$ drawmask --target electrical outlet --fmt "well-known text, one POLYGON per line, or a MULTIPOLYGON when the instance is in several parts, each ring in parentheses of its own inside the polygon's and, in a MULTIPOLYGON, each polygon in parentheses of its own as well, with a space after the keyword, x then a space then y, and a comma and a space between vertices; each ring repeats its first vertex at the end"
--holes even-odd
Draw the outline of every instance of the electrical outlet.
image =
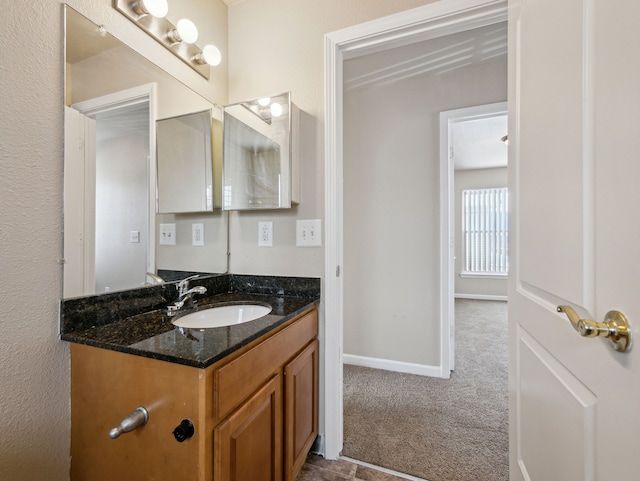
POLYGON ((263 221, 258 223, 258 246, 267 247, 272 247, 273 243, 273 223, 270 221, 263 221))
POLYGON ((305 247, 322 246, 321 229, 321 219, 315 219, 313 220, 300 220, 296 221, 296 246, 305 247))
POLYGON ((172 223, 173 224, 160 224, 159 228, 160 234, 159 245, 176 245, 176 224, 172 223))
POLYGON ((204 227, 203 223, 192 223, 192 246, 204 246, 204 227))

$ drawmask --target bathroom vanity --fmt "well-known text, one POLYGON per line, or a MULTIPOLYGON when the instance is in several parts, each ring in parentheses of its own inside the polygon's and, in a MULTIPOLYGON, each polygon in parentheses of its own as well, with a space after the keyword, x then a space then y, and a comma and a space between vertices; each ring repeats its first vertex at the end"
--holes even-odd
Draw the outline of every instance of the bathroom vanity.
POLYGON ((295 479, 317 434, 318 396, 318 333, 317 298, 285 295, 281 288, 275 293, 257 294, 232 288, 199 300, 199 308, 241 302, 272 306, 269 315, 242 324, 208 329, 185 329, 174 326, 163 308, 64 333, 62 338, 71 341, 71 480, 140 480, 291 481, 295 479), (147 422, 112 439, 109 433, 140 406, 149 414, 147 422))

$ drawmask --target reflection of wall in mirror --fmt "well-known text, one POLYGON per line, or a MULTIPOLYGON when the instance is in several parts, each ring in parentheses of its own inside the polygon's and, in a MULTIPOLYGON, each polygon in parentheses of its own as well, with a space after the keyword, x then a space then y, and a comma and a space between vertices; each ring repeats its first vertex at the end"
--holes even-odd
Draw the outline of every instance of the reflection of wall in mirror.
POLYGON ((130 115, 124 111, 121 115, 107 119, 98 119, 96 123, 96 168, 95 277, 95 292, 98 293, 140 287, 146 280, 147 265, 148 215, 147 203, 149 186, 148 181, 149 136, 148 114, 148 104, 144 103, 143 108, 146 112, 141 116, 134 112, 130 115), (117 123, 124 123, 126 128, 121 128, 117 123), (137 237, 132 238, 132 232, 137 232, 137 237))

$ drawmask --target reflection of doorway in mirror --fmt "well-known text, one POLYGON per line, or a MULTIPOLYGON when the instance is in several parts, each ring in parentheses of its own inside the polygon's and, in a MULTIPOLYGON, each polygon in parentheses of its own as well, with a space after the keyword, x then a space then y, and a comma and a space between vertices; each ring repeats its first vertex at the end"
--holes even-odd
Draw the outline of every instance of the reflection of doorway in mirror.
MULTIPOLYGON (((74 186, 65 183, 65 218, 78 218, 76 230, 68 230, 65 219, 65 297, 115 291, 138 287, 146 283, 146 272, 155 272, 155 214, 155 184, 149 181, 155 178, 155 151, 152 147, 155 136, 155 117, 150 100, 154 89, 149 85, 79 103, 73 107, 95 122, 95 132, 88 131, 83 144, 84 169, 82 173, 75 172, 74 186), (82 185, 82 196, 78 193, 82 185), (84 231, 79 232, 82 224, 84 231)), ((76 130, 69 137, 82 135, 76 130)))

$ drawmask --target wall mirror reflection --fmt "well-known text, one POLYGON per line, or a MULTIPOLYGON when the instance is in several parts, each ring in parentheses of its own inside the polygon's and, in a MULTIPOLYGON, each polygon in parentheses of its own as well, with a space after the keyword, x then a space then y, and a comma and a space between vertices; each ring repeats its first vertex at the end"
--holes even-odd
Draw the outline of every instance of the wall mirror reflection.
POLYGON ((232 104, 224 107, 223 180, 223 208, 227 210, 241 210, 291 208, 292 203, 299 203, 298 142, 299 110, 291 101, 290 92, 279 95, 232 104))
MULTIPOLYGON (((64 192, 64 298, 68 298, 136 288, 160 282, 180 279, 194 272, 218 274, 227 272, 228 215, 219 208, 221 191, 209 190, 210 210, 205 213, 173 213, 156 214, 156 140, 167 133, 156 127, 156 120, 174 118, 196 112, 207 112, 209 134, 213 125, 220 125, 222 115, 219 109, 205 99, 125 45, 70 7, 65 6, 65 165, 64 192), (199 236, 197 244, 193 240, 194 224, 199 236), (170 242, 160 234, 172 232, 170 242)), ((210 163, 211 185, 215 185, 215 166, 210 163)))

